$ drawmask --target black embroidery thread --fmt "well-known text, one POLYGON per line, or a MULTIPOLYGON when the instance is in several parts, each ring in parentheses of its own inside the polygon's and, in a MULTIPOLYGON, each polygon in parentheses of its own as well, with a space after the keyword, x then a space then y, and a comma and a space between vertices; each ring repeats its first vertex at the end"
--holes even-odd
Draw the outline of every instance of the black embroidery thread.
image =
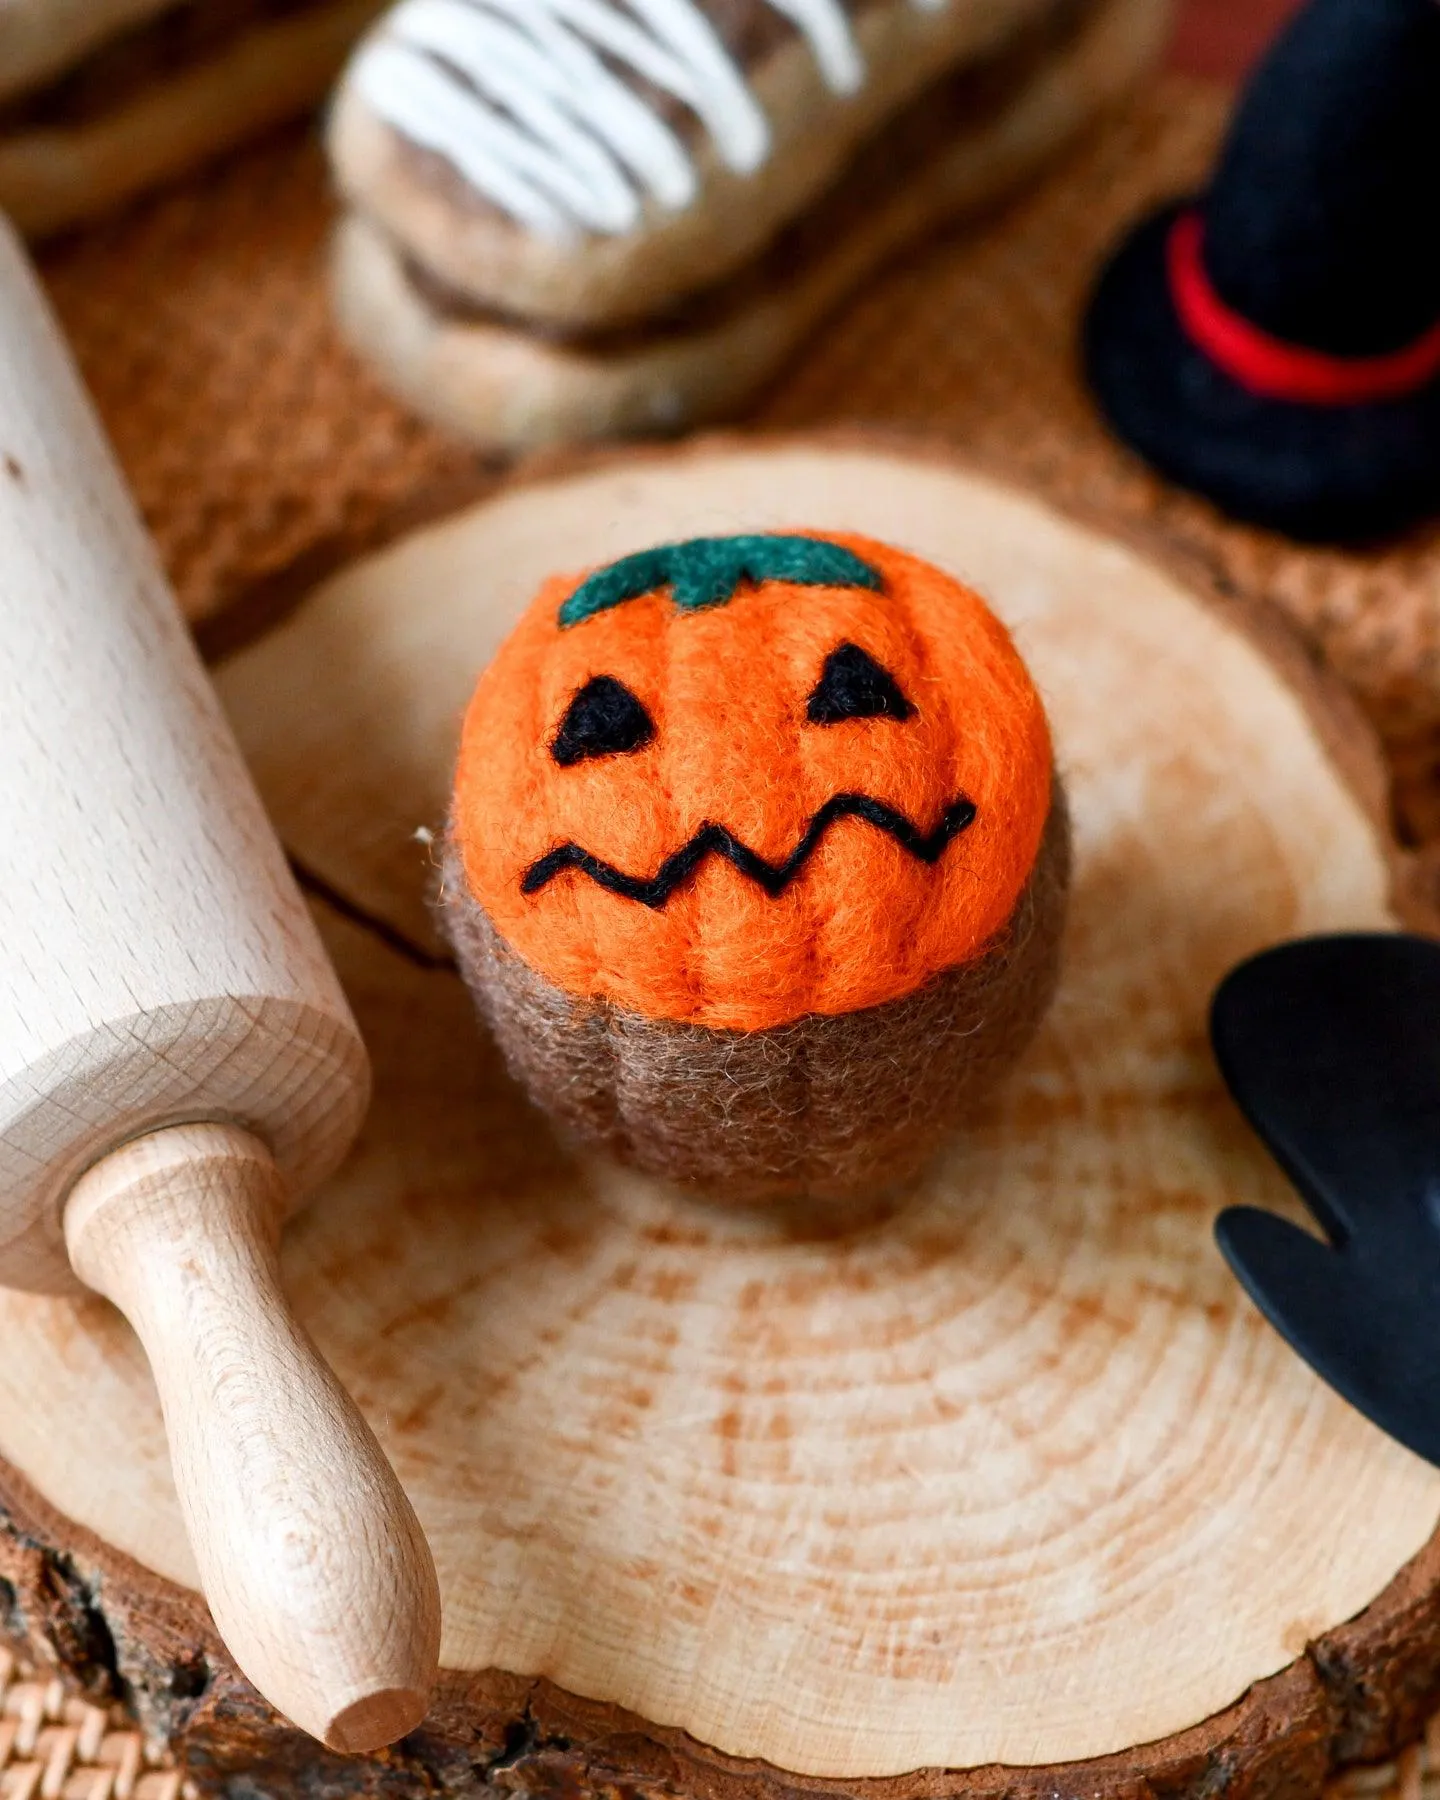
POLYGON ((724 827, 707 821, 684 846, 666 859, 653 879, 629 875, 570 841, 554 848, 534 862, 522 878, 522 892, 533 895, 565 870, 576 869, 617 895, 659 910, 711 853, 723 856, 742 874, 755 881, 771 898, 778 898, 801 871, 832 824, 844 817, 856 817, 891 835, 900 846, 923 863, 934 864, 950 842, 974 821, 977 808, 964 796, 951 803, 932 832, 923 834, 905 815, 885 803, 860 793, 839 793, 818 809, 792 853, 783 863, 772 863, 738 840, 724 827))
POLYGON ((588 680, 572 698, 550 747, 553 761, 565 768, 584 760, 639 750, 654 739, 655 726, 644 704, 621 681, 609 675, 599 675, 588 680))
POLYGON ((807 702, 807 717, 812 724, 829 725, 851 719, 886 717, 902 721, 912 716, 915 710, 889 672, 861 647, 847 640, 835 648, 826 658, 818 681, 807 702))

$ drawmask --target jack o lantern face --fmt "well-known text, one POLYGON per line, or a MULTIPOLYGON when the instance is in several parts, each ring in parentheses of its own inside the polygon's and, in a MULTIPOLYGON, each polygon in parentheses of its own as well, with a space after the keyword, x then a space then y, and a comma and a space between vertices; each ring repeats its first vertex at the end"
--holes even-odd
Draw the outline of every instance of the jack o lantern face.
POLYGON ((751 1031, 895 1000, 981 954, 1011 916, 1035 863, 1051 801, 1051 745, 1041 702, 1005 630, 973 592, 917 559, 861 537, 796 535, 696 540, 640 553, 591 574, 547 583, 481 678, 464 723, 452 824, 467 885, 509 947, 549 982, 575 997, 605 1000, 648 1018, 751 1031))

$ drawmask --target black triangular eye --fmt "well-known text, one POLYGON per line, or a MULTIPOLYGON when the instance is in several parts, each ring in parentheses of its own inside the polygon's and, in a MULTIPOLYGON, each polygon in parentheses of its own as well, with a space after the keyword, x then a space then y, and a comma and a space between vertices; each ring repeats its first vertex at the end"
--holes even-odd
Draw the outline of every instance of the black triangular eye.
POLYGON ((808 699, 807 716, 813 724, 831 724, 848 719, 884 716, 900 720, 908 718, 914 710, 891 675, 858 645, 846 642, 827 655, 819 680, 808 699))
POLYGON ((623 683, 607 674, 591 678, 572 698, 550 748, 555 763, 566 767, 590 758, 636 751, 652 740, 656 729, 644 705, 623 683))

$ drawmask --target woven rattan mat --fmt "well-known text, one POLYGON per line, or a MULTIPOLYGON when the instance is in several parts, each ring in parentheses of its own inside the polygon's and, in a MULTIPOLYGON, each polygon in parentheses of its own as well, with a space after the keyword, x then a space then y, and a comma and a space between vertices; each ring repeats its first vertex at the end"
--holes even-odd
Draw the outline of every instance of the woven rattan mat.
POLYGON ((120 1707, 102 1707, 67 1697, 59 1680, 44 1680, 0 1647, 0 1800, 180 1800, 186 1792, 180 1774, 147 1749, 120 1707))
MULTIPOLYGON (((252 633, 317 571, 391 527, 397 514, 433 512, 500 475, 393 404, 336 342, 327 320, 322 267, 329 210, 320 155, 309 135, 284 134, 105 227, 47 250, 43 270, 187 612, 213 651, 252 633)), ((1203 505, 1165 488, 1108 441, 1073 373, 1074 320, 1098 258, 1124 220, 1201 177, 1223 119, 1225 98, 1217 88, 1170 76, 1102 131, 1045 186, 980 227, 938 242, 873 285, 834 321, 755 413, 756 423, 789 428, 854 421, 943 433, 1018 470, 1039 490, 1115 519, 1158 527, 1236 587, 1276 600, 1358 692, 1388 744, 1402 835, 1440 850, 1440 530, 1370 555, 1306 550, 1228 524, 1203 505)), ((172 1800, 178 1778, 157 1769, 143 1775, 139 1737, 22 1672, 0 1654, 0 1800, 66 1795, 172 1800)), ((1347 1795, 1440 1800, 1440 1718, 1423 1742, 1383 1768, 1350 1772, 1337 1790, 1347 1795)))

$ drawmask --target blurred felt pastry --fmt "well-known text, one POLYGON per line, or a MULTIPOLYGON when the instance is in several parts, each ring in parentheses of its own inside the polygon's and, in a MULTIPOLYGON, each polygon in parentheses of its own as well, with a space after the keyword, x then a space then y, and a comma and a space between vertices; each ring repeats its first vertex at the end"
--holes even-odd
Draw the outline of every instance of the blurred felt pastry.
POLYGON ((322 99, 359 33, 379 9, 375 0, 0 0, 0 205, 25 233, 36 237, 94 217, 284 119, 303 114, 322 99))
POLYGON ((560 0, 401 0, 366 37, 339 87, 328 133, 332 162, 349 211, 336 239, 335 282, 341 328, 417 408, 494 449, 684 425, 723 415, 743 402, 838 299, 867 273, 943 220, 988 201, 1022 179, 1149 65, 1164 38, 1167 0, 560 0))

